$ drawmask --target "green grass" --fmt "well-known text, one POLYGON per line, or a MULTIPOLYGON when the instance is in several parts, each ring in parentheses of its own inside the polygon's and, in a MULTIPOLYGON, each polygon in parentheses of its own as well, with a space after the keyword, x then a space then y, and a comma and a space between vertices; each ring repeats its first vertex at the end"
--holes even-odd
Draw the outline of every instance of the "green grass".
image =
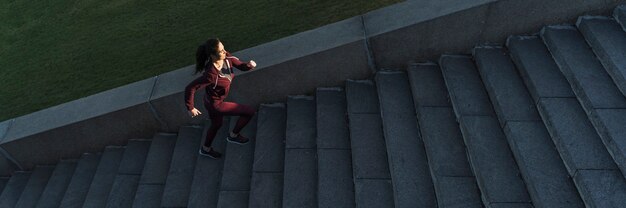
POLYGON ((229 51, 237 51, 297 33, 335 22, 401 1, 399 0, 358 1, 350 0, 327 1, 323 0, 303 1, 292 0, 254 1, 233 0, 229 1, 162 1, 116 0, 104 1, 86 0, 53 1, 1 0, 0 10, 0 121, 26 114, 140 80, 193 64, 196 46, 210 37, 219 37, 229 51))

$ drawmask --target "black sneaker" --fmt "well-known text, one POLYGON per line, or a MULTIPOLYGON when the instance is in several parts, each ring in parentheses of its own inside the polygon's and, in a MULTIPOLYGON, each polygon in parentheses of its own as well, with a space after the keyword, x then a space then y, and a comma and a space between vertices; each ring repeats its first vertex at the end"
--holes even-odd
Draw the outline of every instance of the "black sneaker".
POLYGON ((241 145, 246 144, 249 140, 249 139, 245 137, 240 134, 236 137, 233 137, 229 136, 231 135, 227 136, 227 141, 233 143, 239 144, 241 145))
POLYGON ((216 151, 211 148, 210 151, 206 151, 201 147, 199 151, 199 154, 205 156, 212 157, 210 158, 216 159, 220 158, 222 154, 216 151))

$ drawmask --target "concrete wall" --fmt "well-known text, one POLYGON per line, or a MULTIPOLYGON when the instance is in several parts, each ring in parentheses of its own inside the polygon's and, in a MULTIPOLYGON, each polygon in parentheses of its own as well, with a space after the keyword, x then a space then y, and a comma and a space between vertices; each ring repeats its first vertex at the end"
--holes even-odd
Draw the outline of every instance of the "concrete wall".
MULTIPOLYGON (((552 1, 526 0, 416 0, 404 2, 325 26, 233 53, 243 60, 254 59, 258 64, 257 70, 247 72, 239 72, 232 85, 230 100, 255 106, 264 102, 285 102, 287 95, 304 94, 313 94, 315 87, 342 86, 345 79, 368 79, 378 68, 403 68, 411 61, 435 60, 441 53, 468 53, 474 45, 486 42, 503 43, 507 35, 538 32, 543 25, 566 22, 574 23, 576 17, 585 14, 608 14, 617 4, 626 2, 626 0, 556 0, 552 1)), ((181 125, 199 123, 207 116, 201 102, 204 92, 196 93, 196 106, 205 113, 202 117, 191 119, 187 114, 183 101, 183 89, 194 78, 192 65, 171 72, 6 121, 0 123, 0 171, 0 175, 5 175, 16 169, 31 169, 36 164, 55 164, 60 158, 78 158, 82 152, 102 151, 105 145, 122 145, 132 138, 151 138, 156 131, 176 132, 181 125)))

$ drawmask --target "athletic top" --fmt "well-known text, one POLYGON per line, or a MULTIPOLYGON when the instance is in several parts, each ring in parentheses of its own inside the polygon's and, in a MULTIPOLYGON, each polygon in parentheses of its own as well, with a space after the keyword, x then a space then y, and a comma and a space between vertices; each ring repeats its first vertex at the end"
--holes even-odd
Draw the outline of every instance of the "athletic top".
POLYGON ((201 76, 194 80, 188 85, 186 87, 184 97, 186 106, 189 111, 194 108, 194 96, 197 89, 205 88, 206 94, 204 98, 205 103, 212 104, 221 103, 228 95, 231 82, 235 76, 233 68, 234 67, 242 71, 247 71, 253 69, 247 66, 247 62, 241 62, 238 58, 228 53, 223 66, 220 71, 209 61, 205 62, 204 70, 201 76))

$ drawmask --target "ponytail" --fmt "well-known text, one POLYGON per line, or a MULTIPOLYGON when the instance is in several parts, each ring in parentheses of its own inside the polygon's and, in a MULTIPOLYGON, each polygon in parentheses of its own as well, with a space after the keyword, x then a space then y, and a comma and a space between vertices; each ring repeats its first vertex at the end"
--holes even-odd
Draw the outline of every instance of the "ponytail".
POLYGON ((208 53, 207 55, 206 44, 203 44, 199 46, 196 53, 196 64, 195 69, 196 67, 195 74, 199 73, 203 71, 205 67, 205 65, 209 58, 209 57, 208 53))
POLYGON ((203 44, 199 46, 196 52, 196 68, 195 72, 196 74, 202 72, 205 68, 206 63, 212 61, 209 59, 211 59, 210 55, 218 55, 217 49, 220 42, 220 40, 216 38, 213 38, 209 39, 203 44))

